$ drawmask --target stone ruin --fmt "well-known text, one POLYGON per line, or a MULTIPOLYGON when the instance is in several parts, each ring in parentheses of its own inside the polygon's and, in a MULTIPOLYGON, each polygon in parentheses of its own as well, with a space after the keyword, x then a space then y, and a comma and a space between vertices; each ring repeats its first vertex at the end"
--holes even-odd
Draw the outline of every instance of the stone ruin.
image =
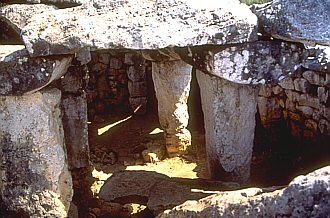
MULTIPOLYGON (((168 156, 184 155, 191 145, 191 135, 187 127, 189 118, 187 100, 189 96, 193 70, 200 88, 201 102, 204 118, 208 169, 212 178, 246 183, 249 177, 256 123, 259 119, 263 127, 268 128, 276 121, 283 119, 288 123, 292 136, 322 144, 325 152, 329 152, 330 123, 330 66, 329 62, 330 54, 330 4, 327 0, 308 1, 289 1, 279 0, 263 5, 247 6, 236 1, 203 1, 203 5, 188 0, 90 1, 51 0, 39 1, 29 0, 22 4, 13 4, 0 7, 1 39, 4 43, 16 40, 23 45, 0 45, 0 137, 1 177, 0 184, 1 206, 13 217, 66 217, 74 191, 84 187, 83 179, 90 171, 90 159, 87 121, 99 110, 104 110, 104 106, 99 106, 93 93, 88 92, 88 86, 95 84, 109 107, 120 102, 123 95, 128 95, 131 110, 139 108, 141 113, 146 110, 149 92, 146 88, 146 71, 151 71, 158 104, 159 121, 164 131, 168 156), (87 108, 87 102, 95 103, 95 108, 87 108), (127 66, 126 71, 122 66, 122 62, 127 66)), ((325 178, 328 193, 326 198, 329 203, 329 172, 325 178)), ((174 211, 165 213, 162 217, 179 217, 174 211)))

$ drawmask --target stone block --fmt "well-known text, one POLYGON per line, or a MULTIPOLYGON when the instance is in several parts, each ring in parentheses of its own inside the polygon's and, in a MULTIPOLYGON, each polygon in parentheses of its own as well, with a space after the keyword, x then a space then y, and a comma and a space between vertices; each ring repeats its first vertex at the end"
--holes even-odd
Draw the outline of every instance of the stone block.
POLYGON ((289 77, 284 79, 279 83, 279 86, 283 88, 283 89, 290 90, 294 90, 294 84, 292 78, 289 77))
MULTIPOLYGON (((238 84, 231 82, 221 78, 214 77, 197 70, 197 80, 199 84, 201 92, 202 107, 204 115, 207 159, 209 171, 213 178, 219 178, 227 180, 244 182, 247 181, 250 175, 250 167, 254 135, 257 98, 259 90, 254 86, 238 84)), ((258 97, 261 98, 267 100, 265 97, 258 97)))
POLYGON ((330 88, 330 73, 326 73, 326 79, 324 83, 324 86, 328 88, 330 88))
POLYGON ((298 101, 298 100, 300 96, 300 94, 292 90, 285 90, 285 93, 287 97, 290 101, 294 102, 298 101))
POLYGON ((288 114, 290 119, 294 121, 301 121, 301 117, 298 113, 290 112, 288 114))
POLYGON ((277 85, 272 88, 272 93, 273 91, 274 95, 278 95, 282 93, 283 89, 281 86, 277 85))
POLYGON ((129 81, 128 82, 128 86, 129 96, 132 98, 140 97, 144 97, 147 96, 147 86, 146 81, 135 82, 129 81))
POLYGON ((62 117, 64 132, 64 136, 68 158, 69 167, 71 170, 90 166, 90 159, 89 152, 90 154, 88 138, 87 111, 87 102, 86 98, 85 93, 79 95, 63 94, 61 106, 63 115, 62 117))
POLYGON ((313 107, 305 106, 301 106, 297 105, 296 108, 298 111, 302 112, 303 115, 307 117, 312 117, 313 114, 315 109, 311 108, 313 107))
POLYGON ((259 93, 259 96, 266 97, 270 97, 272 93, 272 89, 271 85, 267 84, 263 85, 261 85, 259 93))
POLYGON ((318 94, 318 98, 320 103, 326 103, 329 97, 329 93, 328 89, 327 91, 325 87, 318 87, 317 92, 318 94))
POLYGON ((319 99, 315 97, 311 96, 307 94, 303 94, 299 95, 299 97, 297 101, 300 106, 309 106, 313 108, 318 109, 320 105, 319 103, 319 99))
POLYGON ((285 102, 285 108, 290 111, 296 111, 296 104, 294 102, 287 98, 285 102))
POLYGON ((298 78, 294 80, 294 89, 297 91, 304 93, 308 93, 310 89, 310 85, 306 79, 302 78, 298 78))
POLYGON ((132 82, 145 81, 146 79, 146 74, 145 65, 134 65, 129 67, 127 73, 128 79, 132 81, 132 82))
POLYGON ((134 65, 135 62, 134 61, 135 54, 129 53, 125 53, 124 63, 128 65, 134 65))
POLYGON ((19 215, 14 213, 13 217, 67 217, 67 215, 72 197, 72 180, 68 169, 63 132, 60 107, 61 93, 58 89, 51 89, 37 92, 19 97, 0 97, 0 138, 1 168, 0 172, 2 179, 0 190, 2 197, 2 206, 9 211, 15 212, 19 212, 19 215))
POLYGON ((323 76, 319 73, 314 71, 310 71, 308 70, 304 72, 302 73, 304 74, 302 74, 305 79, 308 80, 309 83, 314 85, 323 86, 325 81, 323 76))

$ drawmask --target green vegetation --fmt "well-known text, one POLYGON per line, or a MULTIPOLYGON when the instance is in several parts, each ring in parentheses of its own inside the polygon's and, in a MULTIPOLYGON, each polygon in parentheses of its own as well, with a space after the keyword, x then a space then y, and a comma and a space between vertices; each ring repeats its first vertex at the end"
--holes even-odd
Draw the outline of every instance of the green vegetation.
POLYGON ((244 3, 248 5, 257 4, 261 4, 269 2, 271 2, 271 0, 240 0, 241 3, 244 3))

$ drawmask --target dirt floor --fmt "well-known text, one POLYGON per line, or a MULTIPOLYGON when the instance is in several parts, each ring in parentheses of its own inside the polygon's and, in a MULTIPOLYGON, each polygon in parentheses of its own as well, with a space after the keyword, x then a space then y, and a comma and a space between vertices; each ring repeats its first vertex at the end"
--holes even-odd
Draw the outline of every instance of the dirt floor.
MULTIPOLYGON (((93 172, 94 182, 91 188, 96 199, 100 189, 104 183, 113 173, 124 170, 138 170, 153 171, 167 175, 171 177, 195 179, 199 178, 204 179, 209 179, 206 165, 205 142, 203 131, 196 130, 192 130, 192 148, 189 154, 183 157, 169 158, 165 158, 160 161, 152 161, 151 163, 143 159, 141 153, 151 144, 165 147, 165 142, 163 134, 156 115, 123 115, 121 116, 113 116, 110 118, 98 118, 96 122, 90 124, 90 129, 89 134, 90 140, 91 158, 94 168, 93 172)), ((305 165, 301 164, 304 159, 297 154, 296 156, 284 155, 281 153, 274 153, 270 150, 266 149, 262 151, 255 151, 252 158, 251 181, 243 187, 255 186, 262 187, 281 185, 285 185, 295 176, 307 169, 305 165)), ((144 209, 144 205, 135 205, 130 205, 132 213, 136 213, 144 209)), ((316 164, 315 168, 320 166, 316 164)), ((149 216, 140 216, 144 218, 149 216)))

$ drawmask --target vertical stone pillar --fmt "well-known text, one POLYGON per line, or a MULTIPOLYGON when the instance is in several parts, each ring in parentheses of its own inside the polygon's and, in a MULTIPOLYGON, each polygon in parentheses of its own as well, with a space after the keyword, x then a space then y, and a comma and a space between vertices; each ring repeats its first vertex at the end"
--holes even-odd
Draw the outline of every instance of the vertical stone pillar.
POLYGON ((152 62, 152 73, 156 94, 158 101, 158 111, 160 123, 165 133, 167 151, 169 156, 174 156, 184 154, 191 144, 191 135, 187 128, 189 116, 188 111, 187 102, 189 94, 192 75, 192 66, 180 60, 178 61, 156 62, 152 62))
POLYGON ((206 141, 207 160, 210 173, 213 178, 217 178, 223 180, 229 180, 233 181, 244 182, 248 180, 250 175, 250 165, 252 153, 255 125, 256 103, 258 91, 256 87, 252 86, 233 83, 219 77, 212 76, 205 74, 197 70, 197 79, 200 87, 201 93, 202 108, 204 113, 206 141))
POLYGON ((17 97, 0 97, 0 191, 2 196, 3 204, 5 212, 8 217, 67 217, 67 213, 72 197, 72 183, 71 176, 69 172, 66 157, 60 107, 61 93, 58 89, 51 89, 17 97))

